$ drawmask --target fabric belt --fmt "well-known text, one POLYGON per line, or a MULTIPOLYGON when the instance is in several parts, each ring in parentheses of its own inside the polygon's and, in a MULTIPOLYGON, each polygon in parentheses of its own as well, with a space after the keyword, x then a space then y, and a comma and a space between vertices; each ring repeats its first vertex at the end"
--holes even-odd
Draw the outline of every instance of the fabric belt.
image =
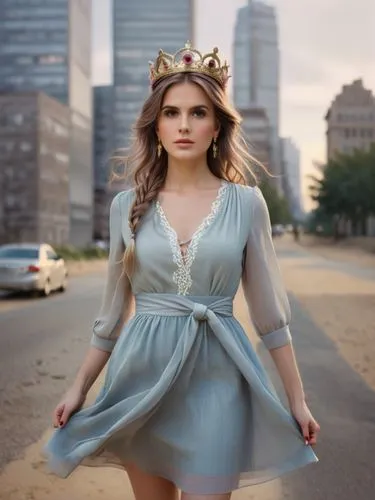
POLYGON ((233 316, 233 297, 228 297, 206 296, 202 297, 194 296, 186 296, 171 294, 145 293, 140 293, 135 296, 136 314, 146 314, 168 316, 190 316, 197 321, 207 321, 210 325, 218 320, 217 315, 226 316, 233 316))
POLYGON ((248 362, 241 350, 234 340, 228 325, 223 321, 224 317, 233 317, 233 297, 205 296, 184 296, 172 294, 140 293, 135 296, 135 317, 150 316, 173 316, 186 317, 173 354, 165 370, 170 374, 170 384, 173 384, 183 367, 194 346, 196 352, 204 338, 198 334, 202 331, 203 322, 210 327, 210 331, 232 358, 237 359, 237 363, 241 371, 246 369, 248 362))

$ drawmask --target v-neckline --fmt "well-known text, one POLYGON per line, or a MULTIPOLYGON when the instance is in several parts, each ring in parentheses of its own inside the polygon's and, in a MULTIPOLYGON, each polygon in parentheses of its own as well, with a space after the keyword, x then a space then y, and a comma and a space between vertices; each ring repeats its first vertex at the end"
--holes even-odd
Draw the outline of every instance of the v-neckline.
MULTIPOLYGON (((169 233, 173 234, 174 239, 179 247, 183 245, 186 249, 185 255, 189 254, 189 250, 194 240, 206 226, 210 223, 212 219, 216 217, 216 208, 221 202, 222 197, 226 187, 228 183, 226 181, 222 180, 218 189, 215 197, 211 203, 209 213, 205 216, 192 234, 190 239, 181 241, 178 236, 177 232, 174 228, 170 223, 168 218, 159 200, 156 201, 156 207, 160 217, 161 217, 163 224, 167 231, 169 233)), ((179 251, 182 259, 184 262, 184 257, 180 249, 179 251)))
POLYGON ((177 268, 173 275, 173 280, 177 286, 177 293, 180 295, 188 295, 191 289, 193 282, 191 272, 191 268, 197 254, 199 241, 209 226, 214 222, 222 207, 229 183, 223 180, 218 190, 217 195, 211 204, 211 208, 209 214, 204 218, 195 231, 192 236, 184 254, 181 251, 178 239, 178 235, 169 222, 158 199, 155 204, 156 212, 159 216, 161 225, 165 232, 168 238, 172 254, 173 262, 176 264, 177 268))

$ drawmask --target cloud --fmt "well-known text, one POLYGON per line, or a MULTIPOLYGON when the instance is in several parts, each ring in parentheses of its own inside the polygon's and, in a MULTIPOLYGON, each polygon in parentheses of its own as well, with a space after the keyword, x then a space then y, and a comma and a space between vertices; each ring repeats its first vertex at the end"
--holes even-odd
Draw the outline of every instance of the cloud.
POLYGON ((286 84, 296 79, 302 83, 310 77, 314 81, 337 81, 351 75, 372 73, 371 81, 375 81, 375 71, 374 67, 375 51, 374 23, 375 17, 375 2, 371 0, 358 0, 354 2, 350 0, 298 0, 280 0, 277 4, 279 8, 281 48, 282 54, 282 61, 285 66, 284 79, 286 84))

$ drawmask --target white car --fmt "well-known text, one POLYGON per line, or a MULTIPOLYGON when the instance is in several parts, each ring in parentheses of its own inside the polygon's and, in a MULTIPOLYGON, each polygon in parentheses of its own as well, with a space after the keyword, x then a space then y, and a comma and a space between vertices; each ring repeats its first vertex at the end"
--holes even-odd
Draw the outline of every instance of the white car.
POLYGON ((68 283, 68 271, 64 260, 61 256, 57 255, 53 248, 47 244, 6 244, 0 246, 0 289, 10 291, 38 291, 41 295, 48 296, 53 290, 65 291, 68 283))

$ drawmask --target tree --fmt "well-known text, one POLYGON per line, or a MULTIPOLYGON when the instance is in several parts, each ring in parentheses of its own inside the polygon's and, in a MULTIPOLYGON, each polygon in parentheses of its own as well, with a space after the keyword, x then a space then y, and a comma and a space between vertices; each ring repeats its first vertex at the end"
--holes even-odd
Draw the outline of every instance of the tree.
POLYGON ((339 228, 342 221, 350 220, 356 234, 366 234, 366 222, 369 216, 375 215, 375 144, 369 151, 357 150, 351 155, 338 154, 334 159, 330 160, 322 171, 322 178, 310 177, 312 183, 310 190, 312 199, 318 203, 318 209, 316 216, 320 214, 322 218, 330 218, 332 222, 335 236, 339 238, 339 228))
POLYGON ((262 180, 259 186, 262 192, 268 207, 269 212, 272 225, 279 224, 285 224, 291 221, 292 218, 289 209, 288 202, 284 197, 280 196, 276 189, 271 184, 268 180, 262 180))

